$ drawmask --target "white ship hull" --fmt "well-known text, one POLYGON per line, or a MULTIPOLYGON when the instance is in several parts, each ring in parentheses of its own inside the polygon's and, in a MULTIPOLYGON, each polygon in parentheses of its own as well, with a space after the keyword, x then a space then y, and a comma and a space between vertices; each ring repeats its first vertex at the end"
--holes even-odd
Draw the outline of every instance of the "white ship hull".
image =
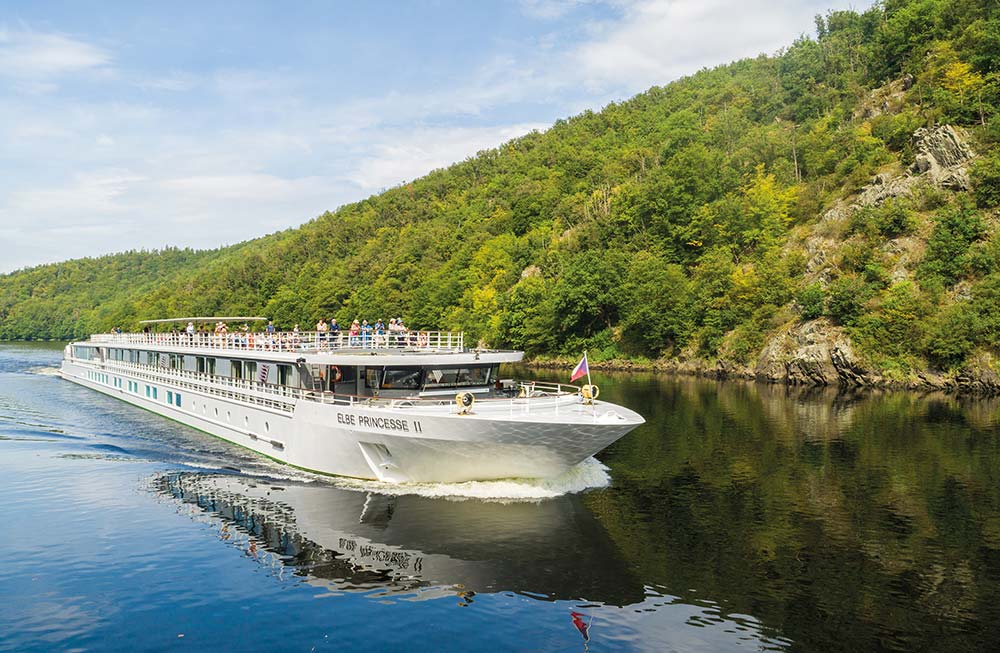
POLYGON ((635 411, 597 400, 588 405, 577 394, 546 401, 516 399, 477 402, 471 414, 462 415, 452 406, 437 404, 424 406, 400 401, 398 406, 357 404, 343 405, 288 398, 281 409, 250 403, 187 385, 133 373, 126 369, 67 358, 61 366, 61 377, 177 421, 279 461, 313 472, 394 482, 453 482, 507 478, 550 478, 598 452, 644 421, 635 411), (147 397, 147 385, 156 389, 147 397), (181 398, 167 403, 167 396, 181 398))

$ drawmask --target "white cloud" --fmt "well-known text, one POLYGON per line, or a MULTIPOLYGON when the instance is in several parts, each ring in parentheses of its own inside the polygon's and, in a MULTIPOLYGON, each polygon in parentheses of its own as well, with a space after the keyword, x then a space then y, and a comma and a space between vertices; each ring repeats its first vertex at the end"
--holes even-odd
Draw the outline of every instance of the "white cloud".
POLYGON ((520 0, 521 9, 524 14, 535 18, 546 19, 552 19, 561 17, 567 14, 577 7, 583 4, 587 4, 589 0, 520 0))
POLYGON ((279 202, 303 196, 305 194, 313 195, 323 182, 317 177, 308 177, 296 179, 288 179, 268 174, 230 174, 228 175, 207 175, 168 179, 157 182, 161 189, 178 197, 183 201, 197 200, 204 202, 228 201, 251 202, 279 202))
POLYGON ((450 165, 473 155, 482 150, 495 147, 505 142, 533 131, 547 129, 549 125, 542 123, 525 123, 492 127, 462 128, 424 128, 405 131, 391 131, 381 134, 385 141, 376 145, 372 154, 364 157, 349 178, 363 189, 371 192, 417 178, 432 170, 450 165))
POLYGON ((86 219, 90 216, 103 216, 129 208, 120 204, 120 200, 135 183, 145 181, 145 177, 123 170, 105 170, 76 174, 66 185, 21 189, 11 193, 6 209, 0 208, 0 214, 9 213, 20 218, 16 222, 34 227, 47 226, 44 220, 39 224, 37 217, 44 216, 70 215, 75 220, 86 219), (35 219, 24 220, 33 216, 35 219))
POLYGON ((177 72, 164 76, 141 79, 136 83, 138 87, 149 90, 176 92, 186 92, 191 90, 198 86, 201 82, 200 78, 192 74, 181 72, 177 72))
POLYGON ((643 0, 625 6, 621 20, 593 26, 594 37, 576 50, 573 62, 580 81, 592 89, 621 88, 637 91, 653 85, 661 85, 702 68, 763 53, 770 54, 787 45, 799 34, 813 31, 813 16, 839 5, 846 9, 850 3, 836 0, 745 0, 736 4, 725 0, 643 0))
POLYGON ((45 78, 105 66, 111 62, 111 57, 106 51, 94 45, 59 34, 24 31, 16 32, 2 31, 0 35, 0 75, 22 79, 45 78))

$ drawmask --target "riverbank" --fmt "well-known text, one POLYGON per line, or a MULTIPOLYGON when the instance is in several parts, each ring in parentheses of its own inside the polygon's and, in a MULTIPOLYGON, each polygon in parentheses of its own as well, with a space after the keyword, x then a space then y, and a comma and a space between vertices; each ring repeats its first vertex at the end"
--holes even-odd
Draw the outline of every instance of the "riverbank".
MULTIPOLYGON (((880 370, 857 351, 847 335, 824 319, 805 322, 786 329, 768 341, 753 364, 733 360, 724 356, 708 359, 689 354, 676 357, 651 360, 616 359, 589 361, 591 369, 610 371, 643 371, 718 379, 741 379, 798 386, 900 389, 923 391, 937 390, 951 393, 977 395, 1000 395, 1000 361, 985 351, 972 357, 962 366, 952 370, 936 370, 928 367, 905 370, 880 370)), ((524 364, 537 369, 572 369, 579 359, 535 357, 524 364)))

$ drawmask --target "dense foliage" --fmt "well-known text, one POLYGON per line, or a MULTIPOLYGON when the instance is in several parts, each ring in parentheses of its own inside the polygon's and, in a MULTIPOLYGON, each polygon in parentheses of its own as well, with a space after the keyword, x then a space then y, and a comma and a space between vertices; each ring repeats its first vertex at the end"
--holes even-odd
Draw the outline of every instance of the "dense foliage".
POLYGON ((0 338, 65 338, 119 325, 129 329, 141 318, 188 314, 249 313, 271 315, 280 326, 311 325, 321 316, 345 321, 404 315, 412 327, 464 329, 474 342, 519 347, 533 354, 574 354, 587 347, 594 358, 672 356, 684 351, 703 357, 751 361, 772 331, 790 322, 824 316, 844 326, 875 365, 902 373, 925 365, 958 366, 977 350, 997 350, 1000 339, 994 308, 1000 283, 1000 238, 993 213, 1000 199, 1000 5, 986 0, 887 0, 862 13, 839 11, 817 18, 817 37, 801 37, 784 51, 706 70, 596 112, 589 111, 412 182, 317 218, 300 227, 219 251, 130 253, 33 268, 0 277, 0 338), (834 278, 818 280, 808 275, 803 240, 829 205, 854 193, 878 171, 908 165, 914 157, 911 135, 916 128, 942 123, 964 126, 973 136, 977 153, 971 193, 931 192, 857 213, 843 234, 834 278), (885 242, 906 238, 927 239, 923 258, 902 281, 889 273, 885 242))

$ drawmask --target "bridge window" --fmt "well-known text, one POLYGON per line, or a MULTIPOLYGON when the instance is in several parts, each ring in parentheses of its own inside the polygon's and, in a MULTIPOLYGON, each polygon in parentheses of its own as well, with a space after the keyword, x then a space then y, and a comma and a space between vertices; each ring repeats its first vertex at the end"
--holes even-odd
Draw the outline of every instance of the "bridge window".
POLYGON ((381 387, 387 389, 418 389, 420 386, 421 368, 386 368, 383 375, 381 387))
POLYGON ((434 388, 480 386, 488 385, 490 382, 492 367, 488 366, 479 366, 475 367, 429 369, 425 372, 424 383, 424 388, 434 388))

